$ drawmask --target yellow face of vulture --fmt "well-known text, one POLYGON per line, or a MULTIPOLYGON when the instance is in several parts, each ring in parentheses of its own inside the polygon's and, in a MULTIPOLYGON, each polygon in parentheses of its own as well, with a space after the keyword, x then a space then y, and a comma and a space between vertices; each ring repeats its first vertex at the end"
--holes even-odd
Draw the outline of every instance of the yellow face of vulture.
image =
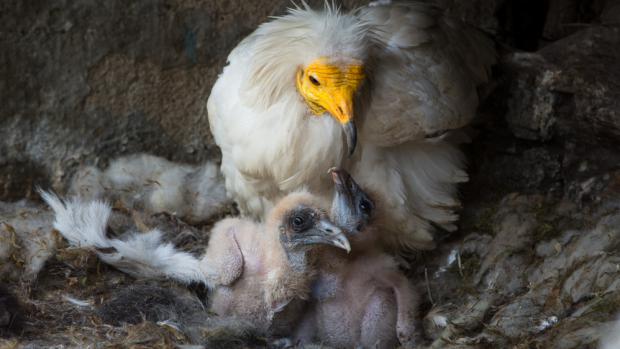
POLYGON ((297 73, 296 80, 297 89, 312 112, 318 116, 327 112, 344 127, 350 154, 354 152, 357 136, 354 121, 354 98, 365 77, 363 66, 360 61, 341 65, 332 64, 325 58, 319 58, 304 68, 300 68, 297 73))

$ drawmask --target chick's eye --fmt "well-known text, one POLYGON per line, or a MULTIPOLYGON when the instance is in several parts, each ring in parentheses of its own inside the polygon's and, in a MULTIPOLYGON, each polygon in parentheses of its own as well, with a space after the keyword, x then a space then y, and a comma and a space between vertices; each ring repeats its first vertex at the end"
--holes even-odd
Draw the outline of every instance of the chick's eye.
POLYGON ((371 210, 371 205, 368 201, 364 200, 362 200, 359 204, 359 208, 363 213, 368 214, 371 210))
POLYGON ((294 227, 298 228, 302 226, 304 223, 304 219, 301 217, 298 216, 293 219, 293 223, 294 227))
POLYGON ((320 83, 314 76, 310 75, 309 74, 309 79, 310 81, 313 85, 318 86, 320 85, 320 83))

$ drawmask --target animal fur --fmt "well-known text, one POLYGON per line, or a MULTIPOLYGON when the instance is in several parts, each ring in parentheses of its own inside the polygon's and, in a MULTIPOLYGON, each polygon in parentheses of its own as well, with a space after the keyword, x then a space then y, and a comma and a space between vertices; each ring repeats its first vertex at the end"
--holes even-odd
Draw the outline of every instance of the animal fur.
POLYGON ((128 208, 143 209, 151 213, 159 213, 163 212, 175 215, 191 223, 200 223, 206 221, 223 210, 229 203, 224 186, 223 179, 216 164, 208 161, 199 166, 173 163, 163 158, 145 154, 136 154, 114 159, 104 172, 93 166, 83 167, 74 175, 71 188, 70 195, 79 197, 86 200, 103 199, 119 203, 128 208))
POLYGON ((295 338, 303 343, 319 342, 336 347, 361 347, 392 348, 399 345, 405 348, 414 348, 416 344, 416 315, 418 303, 418 295, 406 276, 401 272, 396 261, 382 250, 378 242, 382 233, 382 224, 388 218, 380 202, 374 200, 343 170, 333 169, 332 175, 336 184, 336 190, 332 204, 332 215, 334 222, 345 229, 352 246, 352 253, 347 255, 337 250, 323 250, 319 257, 319 276, 313 287, 313 302, 309 311, 304 317, 296 332, 295 338))

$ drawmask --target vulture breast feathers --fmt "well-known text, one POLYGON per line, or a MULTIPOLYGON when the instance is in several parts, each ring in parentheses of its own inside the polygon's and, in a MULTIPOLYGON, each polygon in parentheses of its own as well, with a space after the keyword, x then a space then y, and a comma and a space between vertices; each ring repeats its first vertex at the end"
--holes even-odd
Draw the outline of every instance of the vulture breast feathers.
POLYGON ((243 213, 259 217, 285 194, 302 187, 329 198, 332 188, 327 170, 334 166, 346 168, 363 186, 378 193, 387 213, 385 242, 400 247, 433 248, 432 226, 453 230, 458 217, 454 211, 459 207, 456 184, 467 180, 462 155, 456 146, 459 130, 471 121, 478 105, 477 86, 486 81, 495 56, 492 43, 479 32, 445 16, 440 8, 427 3, 414 1, 405 3, 380 2, 346 13, 328 4, 323 10, 314 10, 306 6, 290 9, 287 14, 262 24, 230 53, 227 65, 213 87, 208 103, 209 123, 216 142, 222 149, 222 172, 225 176, 227 191, 238 203, 243 213))

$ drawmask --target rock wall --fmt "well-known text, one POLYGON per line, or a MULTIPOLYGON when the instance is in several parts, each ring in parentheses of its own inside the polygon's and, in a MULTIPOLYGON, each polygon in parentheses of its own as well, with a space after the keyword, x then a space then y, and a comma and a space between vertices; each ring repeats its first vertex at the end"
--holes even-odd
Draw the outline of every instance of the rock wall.
MULTIPOLYGON (((213 82, 224 65, 228 52, 244 37, 270 16, 283 13, 290 2, 280 0, 249 1, 239 0, 186 0, 92 1, 88 0, 68 1, 8 0, 0 4, 0 148, 0 200, 14 200, 29 195, 33 183, 52 184, 56 189, 63 190, 69 177, 81 163, 105 165, 109 159, 120 155, 144 151, 178 161, 195 162, 219 157, 218 149, 214 146, 207 121, 206 104, 213 82)), ((343 6, 353 6, 356 1, 348 1, 343 6)))
POLYGON ((471 181, 462 188, 465 204, 460 225, 460 235, 447 237, 439 250, 428 255, 417 272, 419 282, 425 285, 429 310, 425 318, 425 332, 433 341, 432 348, 524 347, 537 348, 598 348, 601 342, 616 348, 618 344, 606 340, 620 311, 617 264, 620 208, 620 157, 618 75, 620 71, 620 1, 551 0, 547 1, 503 1, 487 2, 495 8, 496 22, 474 16, 469 17, 495 34, 502 52, 493 88, 482 105, 477 126, 478 136, 469 148, 471 181))

